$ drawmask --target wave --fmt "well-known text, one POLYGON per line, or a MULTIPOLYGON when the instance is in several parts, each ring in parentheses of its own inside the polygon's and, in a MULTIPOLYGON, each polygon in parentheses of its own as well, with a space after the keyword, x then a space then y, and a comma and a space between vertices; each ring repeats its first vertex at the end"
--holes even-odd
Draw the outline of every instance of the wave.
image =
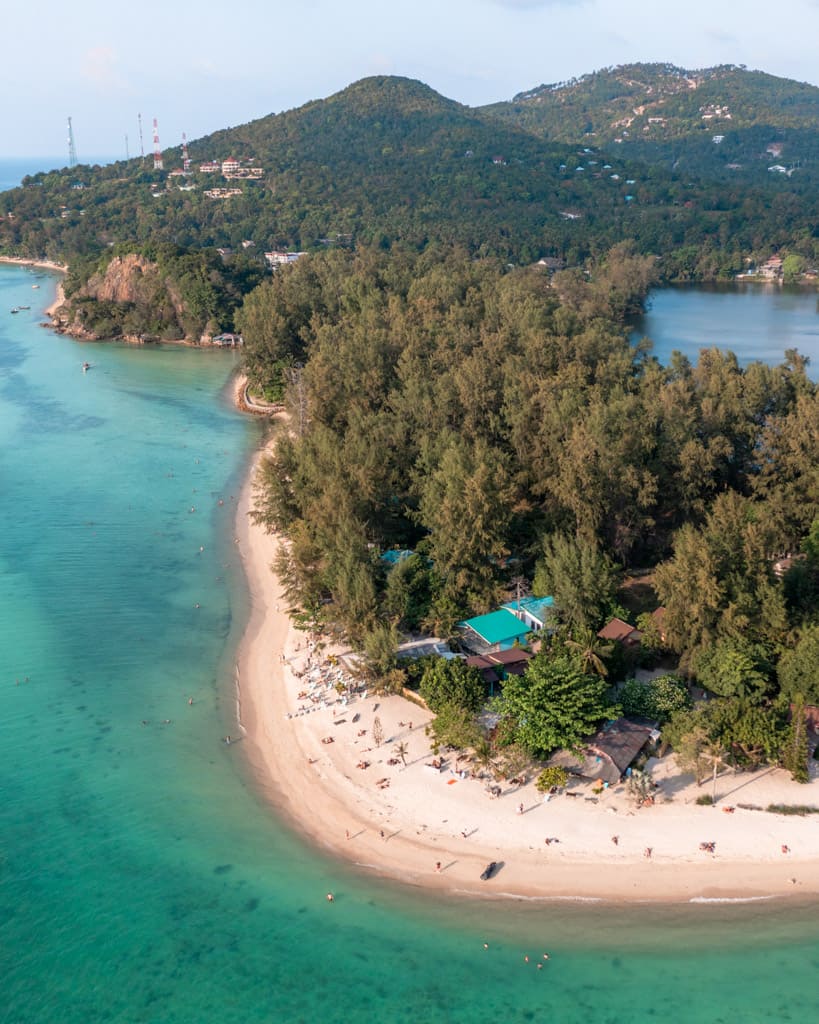
POLYGON ((771 900, 777 898, 772 893, 771 895, 740 897, 705 897, 701 896, 693 897, 687 902, 695 904, 706 904, 713 903, 717 904, 736 903, 750 903, 771 900))

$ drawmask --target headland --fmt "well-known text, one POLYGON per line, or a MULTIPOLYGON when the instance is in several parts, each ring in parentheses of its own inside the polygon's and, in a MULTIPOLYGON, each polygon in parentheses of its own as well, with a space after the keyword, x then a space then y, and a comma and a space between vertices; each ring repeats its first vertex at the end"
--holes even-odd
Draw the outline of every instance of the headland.
POLYGON ((432 714, 402 697, 356 693, 345 698, 335 689, 345 673, 334 649, 292 627, 282 589, 272 569, 280 539, 252 521, 253 481, 261 451, 244 482, 235 530, 250 589, 251 615, 237 658, 238 707, 245 749, 261 792, 308 840, 365 871, 410 885, 472 897, 651 902, 762 900, 788 896, 802 899, 819 894, 819 814, 802 817, 767 812, 769 804, 819 804, 819 777, 801 786, 780 769, 724 776, 718 782, 716 806, 699 806, 695 800, 710 788, 676 772, 672 757, 652 765, 660 787, 657 803, 639 810, 621 785, 595 796, 590 785, 578 782, 546 802, 530 782, 520 787, 505 784, 501 797, 490 798, 484 780, 472 777, 471 766, 448 755, 437 768, 424 730, 432 714), (493 860, 498 867, 491 881, 480 880, 481 871, 493 860), (377 716, 383 738, 379 745, 372 733, 377 716))

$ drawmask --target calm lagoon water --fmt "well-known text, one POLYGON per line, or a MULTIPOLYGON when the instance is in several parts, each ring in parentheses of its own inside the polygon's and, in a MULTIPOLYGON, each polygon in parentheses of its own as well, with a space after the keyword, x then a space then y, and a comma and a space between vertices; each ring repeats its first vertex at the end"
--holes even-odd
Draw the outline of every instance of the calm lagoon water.
POLYGON ((246 597, 233 543, 234 496, 259 439, 259 425, 233 412, 226 387, 234 356, 175 348, 138 350, 112 344, 79 344, 37 326, 54 280, 21 268, 0 267, 0 1020, 5 1024, 159 1022, 525 1022, 752 1022, 814 1019, 819 1011, 819 926, 816 906, 787 903, 623 908, 589 903, 434 900, 415 888, 386 884, 334 863, 308 847, 281 822, 250 783, 239 744, 219 742, 235 725, 231 657, 246 617, 246 597), (533 961, 548 949, 548 968, 536 972, 533 961), (8 313, 19 304, 32 304, 31 312, 8 313))
POLYGON ((650 294, 647 311, 635 325, 634 340, 647 336, 653 343, 653 353, 665 366, 675 349, 696 363, 700 349, 714 347, 735 352, 741 366, 757 360, 774 365, 782 363, 786 349, 794 348, 811 360, 811 377, 819 373, 819 295, 814 289, 749 283, 740 285, 701 287, 686 286, 658 289, 650 294))

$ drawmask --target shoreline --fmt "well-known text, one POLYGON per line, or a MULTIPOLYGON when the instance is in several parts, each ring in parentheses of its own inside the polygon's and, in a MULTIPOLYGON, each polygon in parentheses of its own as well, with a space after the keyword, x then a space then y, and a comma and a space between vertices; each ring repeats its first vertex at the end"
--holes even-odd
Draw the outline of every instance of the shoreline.
POLYGON ((531 783, 518 789, 507 785, 500 799, 488 799, 482 782, 433 769, 423 726, 432 716, 402 697, 353 696, 344 705, 332 687, 335 672, 290 623, 278 580, 270 569, 280 541, 249 520, 255 474, 265 449, 255 454, 239 499, 236 536, 249 587, 251 614, 237 654, 236 684, 243 748, 260 793, 306 840, 365 874, 466 898, 662 903, 760 901, 786 897, 810 898, 819 893, 819 815, 799 818, 737 807, 731 814, 719 813, 734 800, 758 804, 816 802, 819 779, 804 787, 790 782, 780 770, 721 778, 718 807, 696 806, 694 798, 708 789, 680 789, 681 778, 654 773, 665 786, 678 788, 670 801, 637 811, 619 787, 594 800, 589 786, 573 784, 574 800, 562 794, 546 804, 531 783), (372 746, 371 729, 376 712, 386 737, 380 746, 372 746), (481 882, 480 873, 491 860, 501 867, 491 882, 481 882), (407 744, 406 767, 394 756, 397 743, 407 744), (702 840, 716 843, 715 855, 698 850, 702 840))
MULTIPOLYGON (((67 265, 54 261, 29 258, 19 258, 0 255, 0 264, 21 266, 45 270, 65 276, 68 270, 67 265)), ((43 310, 43 315, 48 317, 53 322, 50 326, 54 327, 55 311, 66 301, 62 279, 56 281, 56 292, 54 300, 43 310)))

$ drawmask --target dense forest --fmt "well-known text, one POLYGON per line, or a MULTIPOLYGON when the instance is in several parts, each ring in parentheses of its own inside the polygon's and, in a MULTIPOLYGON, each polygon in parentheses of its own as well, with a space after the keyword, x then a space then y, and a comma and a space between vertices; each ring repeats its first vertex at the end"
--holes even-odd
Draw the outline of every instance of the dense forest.
POLYGON ((164 171, 138 160, 34 175, 0 198, 0 253, 69 260, 65 324, 92 334, 195 338, 221 329, 242 331, 251 385, 287 406, 289 417, 263 473, 256 516, 288 539, 277 566, 298 617, 351 638, 378 686, 417 686, 436 712, 437 739, 488 750, 474 720, 485 696, 480 678, 461 662, 400 666, 394 657, 400 633, 419 629, 448 637, 461 617, 490 609, 521 586, 555 598, 553 632, 524 675, 508 682, 497 706, 500 745, 540 757, 619 709, 657 718, 685 763, 784 764, 804 777, 806 752, 801 703, 819 703, 819 394, 797 352, 784 353, 781 365, 740 367, 732 354, 706 350, 694 366, 679 355, 663 368, 646 345, 632 347, 625 325, 654 282, 724 279, 777 253, 807 271, 819 264, 818 89, 733 67, 691 73, 663 65, 636 65, 521 94, 513 102, 473 111, 416 82, 387 76, 360 81, 334 96, 190 143, 191 169, 182 174, 180 149, 164 151, 164 171), (610 615, 633 619, 641 611, 638 661, 673 665, 714 697, 692 707, 689 687, 676 678, 612 689, 634 666, 619 647, 598 643, 597 630, 610 615), (646 572, 653 601, 633 609, 622 586, 625 570, 646 572), (219 189, 222 174, 201 172, 199 163, 230 158, 254 172, 219 189), (262 254, 274 249, 307 251, 296 263, 268 272, 262 254), (389 549, 412 553, 392 566, 379 556, 389 549), (662 627, 646 613, 662 605, 662 627))
MULTIPOLYGON (((669 729, 729 742, 734 757, 751 764, 796 748, 786 709, 791 700, 819 701, 815 659, 819 643, 819 483, 815 454, 819 431, 819 394, 794 351, 774 368, 756 362, 743 370, 731 354, 704 350, 696 367, 680 356, 662 368, 646 347, 631 346, 622 320, 652 280, 655 263, 624 244, 608 252, 589 276, 570 270, 549 274, 453 251, 332 253, 304 259, 254 290, 240 312, 252 381, 260 388, 283 389, 291 415, 264 470, 257 517, 289 539, 277 566, 293 605, 326 628, 341 630, 365 651, 381 677, 406 682, 393 660, 399 631, 420 629, 450 637, 459 618, 496 607, 521 581, 553 596, 560 627, 532 669, 545 690, 567 688, 604 718, 606 686, 589 669, 597 657, 617 675, 625 669, 617 652, 597 650, 596 631, 611 614, 627 615, 617 587, 624 567, 653 567, 656 598, 666 609, 662 636, 646 622, 643 655, 650 660, 671 651, 684 671, 719 698, 694 711, 672 702, 669 729), (393 547, 414 553, 393 568, 378 556, 393 547), (782 578, 773 569, 778 556, 804 551, 782 578)), ((531 686, 513 682, 504 700, 524 686, 513 720, 532 723, 531 686)), ((549 751, 548 731, 527 739, 511 730, 512 739, 538 753, 549 751)), ((447 707, 440 721, 462 736, 465 709, 447 707)), ((626 694, 628 707, 656 706, 656 692, 626 694)), ((474 681, 446 677, 444 688, 473 695, 474 681)))
POLYGON ((265 249, 314 250, 342 245, 393 246, 457 245, 478 256, 495 256, 524 266, 546 256, 574 267, 599 257, 624 238, 634 239, 641 252, 656 254, 664 280, 712 279, 734 275, 749 260, 765 260, 774 252, 790 250, 816 263, 819 199, 812 176, 818 138, 814 89, 751 72, 733 71, 729 77, 715 75, 662 101, 700 104, 730 81, 733 111, 744 88, 744 119, 737 112, 719 147, 710 140, 716 128, 634 133, 619 146, 604 134, 588 135, 571 111, 574 92, 585 89, 576 103, 593 118, 608 116, 604 99, 614 87, 605 73, 522 101, 476 111, 446 99, 418 81, 389 77, 365 79, 328 98, 190 142, 191 173, 182 176, 180 148, 164 151, 164 171, 138 159, 102 167, 79 167, 30 176, 21 187, 0 195, 0 251, 16 255, 68 259, 97 256, 113 246, 169 245, 194 250, 217 248, 248 253, 261 264, 265 249), (741 152, 749 154, 746 166, 768 167, 765 145, 786 132, 800 147, 781 159, 800 160, 799 173, 749 175, 737 167, 741 152), (221 179, 198 171, 202 162, 232 157, 258 169, 261 177, 229 182, 236 194, 218 197, 207 194, 221 179), (563 133, 542 121, 544 94, 559 105, 563 133))

